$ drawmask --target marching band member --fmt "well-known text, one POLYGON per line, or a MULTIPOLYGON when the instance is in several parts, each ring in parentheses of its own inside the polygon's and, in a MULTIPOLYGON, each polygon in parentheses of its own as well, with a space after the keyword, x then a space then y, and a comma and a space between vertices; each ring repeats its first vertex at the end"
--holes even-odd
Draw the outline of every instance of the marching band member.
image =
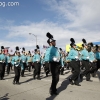
POLYGON ((8 76, 10 72, 10 69, 12 66, 11 62, 12 58, 9 53, 8 53, 6 57, 6 62, 7 68, 7 72, 8 76))
POLYGON ((52 35, 48 32, 48 33, 45 35, 49 38, 47 42, 49 43, 50 47, 48 48, 47 49, 45 53, 45 62, 48 62, 50 67, 50 69, 52 76, 52 81, 51 86, 49 91, 50 95, 54 95, 53 94, 57 95, 57 88, 56 87, 59 80, 59 67, 60 59, 60 55, 57 48, 55 47, 56 45, 56 40, 54 40, 52 35))
POLYGON ((59 48, 60 50, 59 54, 60 52, 60 64, 61 62, 60 69, 60 74, 63 75, 64 75, 63 71, 64 73, 64 60, 62 52, 62 50, 63 49, 59 48))
POLYGON ((15 84, 19 85, 20 84, 19 81, 20 77, 21 65, 20 56, 19 47, 16 47, 16 54, 12 59, 12 63, 14 67, 15 76, 13 82, 13 84, 15 84))
POLYGON ((47 78, 50 71, 50 66, 48 61, 45 61, 45 57, 44 55, 42 59, 42 63, 44 70, 44 71, 46 75, 47 78))
POLYGON ((23 52, 22 50, 22 54, 20 58, 21 62, 21 76, 24 77, 24 73, 26 66, 27 58, 25 54, 25 48, 22 48, 23 52))
MULTIPOLYGON (((49 60, 44 53, 44 59, 43 59, 45 63, 45 67, 44 68, 46 75, 47 78, 50 71, 50 64, 49 60)), ((51 46, 50 41, 47 41, 47 42, 49 45, 50 46, 51 46)), ((47 49, 48 51, 48 48, 47 49)), ((46 51, 45 52, 46 54, 46 51)))
POLYGON ((81 51, 81 55, 82 65, 85 69, 80 75, 81 81, 83 81, 83 77, 86 76, 86 81, 91 81, 90 78, 90 72, 89 59, 88 46, 88 45, 85 39, 82 39, 83 43, 82 45, 84 49, 81 51))
POLYGON ((72 37, 70 40, 71 42, 70 47, 71 45, 71 49, 68 55, 68 57, 71 61, 70 64, 73 70, 74 68, 74 70, 71 77, 70 79, 69 77, 69 83, 70 81, 71 85, 75 85, 74 84, 78 86, 81 86, 78 81, 78 77, 80 73, 80 64, 78 52, 76 49, 76 46, 75 41, 72 37))
POLYGON ((97 61, 97 68, 96 70, 97 72, 100 67, 100 47, 99 49, 98 45, 96 45, 96 53, 95 53, 97 61))
POLYGON ((40 77, 41 65, 41 58, 39 48, 38 44, 37 47, 36 45, 37 49, 35 49, 35 55, 33 57, 34 69, 34 73, 33 77, 35 80, 35 78, 37 74, 37 79, 40 80, 41 80, 40 77))
POLYGON ((32 56, 30 51, 29 50, 27 57, 27 61, 28 71, 31 72, 32 60, 32 56))
POLYGON ((4 53, 4 46, 1 46, 1 50, 0 59, 0 80, 3 80, 5 73, 6 60, 6 57, 4 53))
POLYGON ((96 68, 97 70, 96 61, 97 61, 95 57, 93 45, 92 43, 88 44, 90 45, 88 49, 89 55, 90 68, 90 72, 94 78, 95 74, 96 76, 96 68))

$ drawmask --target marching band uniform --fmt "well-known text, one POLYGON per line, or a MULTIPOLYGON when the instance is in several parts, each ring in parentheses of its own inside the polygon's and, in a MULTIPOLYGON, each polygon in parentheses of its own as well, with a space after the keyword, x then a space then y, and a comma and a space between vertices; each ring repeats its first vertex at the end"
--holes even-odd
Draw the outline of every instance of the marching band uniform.
POLYGON ((64 58, 62 57, 62 53, 60 51, 60 74, 63 75, 64 69, 64 58))
MULTIPOLYGON (((18 84, 19 85, 20 74, 21 68, 20 53, 21 52, 17 51, 17 53, 12 59, 12 63, 14 67, 15 75, 13 82, 13 84, 18 84)), ((19 50, 17 46, 16 49, 16 50, 19 50)))
POLYGON ((31 72, 32 61, 32 57, 30 51, 27 56, 27 61, 28 71, 31 72))
POLYGON ((23 48, 22 54, 20 58, 21 62, 21 76, 24 77, 24 73, 26 66, 27 58, 25 54, 25 48, 23 48))
POLYGON ((1 51, 2 53, 0 55, 0 80, 3 80, 5 72, 5 68, 6 64, 5 61, 6 63, 6 56, 4 54, 4 48, 5 47, 1 46, 1 51))
POLYGON ((90 72, 94 78, 94 75, 95 77, 97 67, 96 66, 96 61, 95 56, 92 50, 89 52, 89 58, 90 66, 91 70, 90 68, 90 72))
POLYGON ((89 59, 89 54, 87 50, 88 46, 87 44, 85 44, 81 45, 85 48, 81 51, 81 55, 82 65, 85 69, 80 75, 81 80, 83 80, 83 76, 86 76, 86 81, 91 81, 90 78, 90 72, 89 59))
POLYGON ((48 61, 50 65, 50 69, 52 76, 52 81, 51 86, 49 91, 51 96, 52 95, 54 94, 57 95, 57 91, 56 87, 59 80, 59 65, 60 61, 59 63, 60 59, 60 55, 57 48, 55 47, 56 43, 55 45, 55 40, 54 40, 52 35, 48 32, 47 35, 48 39, 49 38, 47 42, 49 43, 50 47, 48 48, 47 49, 45 53, 45 61, 48 61))
POLYGON ((95 53, 97 61, 97 68, 96 70, 97 72, 100 67, 100 48, 97 48, 97 52, 95 53))
POLYGON ((8 76, 10 72, 10 67, 12 67, 12 66, 11 62, 12 58, 9 54, 6 56, 6 62, 7 68, 7 72, 8 76))
POLYGON ((73 73, 71 77, 70 79, 69 77, 69 83, 70 81, 71 85, 75 85, 74 84, 78 86, 81 86, 78 81, 78 77, 80 73, 80 64, 78 52, 76 49, 76 44, 74 44, 75 42, 73 38, 70 39, 72 43, 70 44, 71 48, 71 49, 68 55, 68 59, 72 60, 71 61, 70 64, 72 68, 73 69, 74 69, 73 73), (74 81, 74 82, 73 83, 73 81, 74 81))
POLYGON ((47 78, 50 71, 50 65, 49 60, 45 59, 45 55, 43 59, 44 60, 42 60, 44 68, 45 74, 46 72, 46 76, 47 78))
POLYGON ((40 76, 41 66, 41 57, 39 53, 39 50, 35 49, 35 55, 33 57, 34 69, 34 74, 33 76, 34 80, 37 74, 37 79, 40 80, 40 76))

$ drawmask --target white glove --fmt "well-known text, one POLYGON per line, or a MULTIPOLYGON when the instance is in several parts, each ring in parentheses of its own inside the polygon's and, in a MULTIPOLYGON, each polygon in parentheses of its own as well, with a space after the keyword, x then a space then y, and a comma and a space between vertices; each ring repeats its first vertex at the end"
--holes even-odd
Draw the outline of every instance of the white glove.
POLYGON ((18 65, 14 65, 17 67, 18 67, 18 65))
POLYGON ((57 61, 57 58, 55 57, 53 57, 53 61, 57 61))
POLYGON ((37 58, 36 61, 39 61, 37 58))
POLYGON ((64 67, 63 65, 62 67, 64 67))
POLYGON ((94 61, 89 61, 92 63, 94 61))
POLYGON ((57 62, 59 62, 59 60, 61 59, 57 58, 57 62))
POLYGON ((25 62, 24 60, 23 63, 25 62))
POLYGON ((59 62, 59 59, 57 59, 57 62, 59 62))
POLYGON ((86 58, 89 59, 89 57, 86 58))
POLYGON ((13 63, 16 64, 16 62, 13 63))
POLYGON ((10 61, 7 62, 10 63, 10 61))
POLYGON ((76 59, 78 59, 78 56, 75 56, 76 59))

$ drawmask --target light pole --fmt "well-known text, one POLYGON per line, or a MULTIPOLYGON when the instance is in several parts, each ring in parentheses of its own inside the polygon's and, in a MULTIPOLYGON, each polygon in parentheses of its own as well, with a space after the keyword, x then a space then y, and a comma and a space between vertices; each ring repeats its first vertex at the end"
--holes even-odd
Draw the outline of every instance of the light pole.
POLYGON ((36 46, 37 44, 37 35, 32 34, 34 33, 29 33, 29 35, 34 35, 36 39, 36 46))

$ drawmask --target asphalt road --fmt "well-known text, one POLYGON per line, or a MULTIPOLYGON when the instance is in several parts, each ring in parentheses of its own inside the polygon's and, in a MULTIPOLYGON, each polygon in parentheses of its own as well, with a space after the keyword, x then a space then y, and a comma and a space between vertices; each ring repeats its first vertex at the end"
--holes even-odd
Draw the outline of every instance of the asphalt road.
POLYGON ((60 75, 60 79, 58 84, 57 86, 59 95, 55 95, 51 96, 49 93, 49 89, 51 84, 51 75, 48 76, 50 77, 45 77, 45 75, 42 69, 41 76, 41 80, 33 80, 33 72, 30 72, 26 71, 25 73, 25 77, 20 77, 20 85, 13 85, 12 82, 14 77, 14 73, 12 70, 11 72, 9 76, 8 77, 5 73, 5 77, 4 80, 0 80, 0 100, 100 100, 100 70, 98 71, 96 76, 95 78, 91 77, 91 80, 93 80, 93 82, 89 82, 85 80, 85 76, 83 82, 79 83, 82 85, 80 86, 70 85, 68 79, 69 78, 71 74, 70 70, 66 70, 64 75, 60 75))

